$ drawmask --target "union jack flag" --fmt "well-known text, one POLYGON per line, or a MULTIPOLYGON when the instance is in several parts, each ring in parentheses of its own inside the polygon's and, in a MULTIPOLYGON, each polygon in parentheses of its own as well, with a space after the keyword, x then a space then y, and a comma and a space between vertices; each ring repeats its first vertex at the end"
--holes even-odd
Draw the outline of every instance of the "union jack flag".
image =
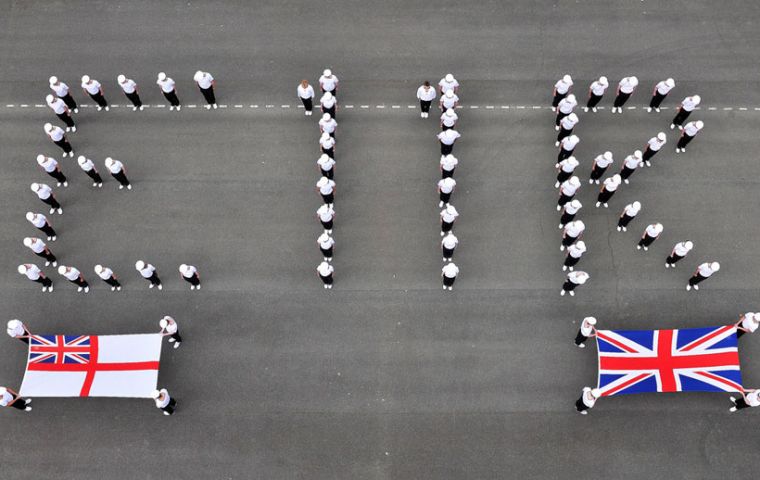
POLYGON ((742 392, 741 377, 735 325, 717 327, 671 330, 627 331, 598 330, 597 337, 599 367, 598 386, 603 396, 648 392, 711 391, 742 392))
POLYGON ((91 343, 90 336, 43 335, 32 335, 30 339, 29 358, 28 363, 33 364, 86 364, 90 362, 91 343))

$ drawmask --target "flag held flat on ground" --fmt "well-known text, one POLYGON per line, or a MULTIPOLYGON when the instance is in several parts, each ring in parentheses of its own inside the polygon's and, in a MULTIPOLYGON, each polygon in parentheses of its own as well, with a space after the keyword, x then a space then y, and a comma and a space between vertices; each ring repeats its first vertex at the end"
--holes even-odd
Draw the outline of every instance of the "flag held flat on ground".
POLYGON ((84 336, 54 335, 33 335, 30 339, 27 365, 20 391, 21 395, 27 397, 122 397, 149 398, 152 391, 156 389, 162 341, 162 334, 148 334, 84 336))

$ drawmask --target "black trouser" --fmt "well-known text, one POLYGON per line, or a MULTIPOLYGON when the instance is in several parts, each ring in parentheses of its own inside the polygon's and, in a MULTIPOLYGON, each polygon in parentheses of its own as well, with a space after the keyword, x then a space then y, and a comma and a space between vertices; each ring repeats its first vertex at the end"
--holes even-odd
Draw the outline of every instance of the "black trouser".
POLYGON ((746 333, 746 332, 742 330, 738 330, 737 328, 737 338, 739 338, 746 333))
POLYGON ((153 285, 161 285, 161 282, 156 272, 153 272, 151 276, 145 279, 147 280, 153 285))
POLYGON ((563 265, 567 267, 574 267, 579 261, 581 257, 574 257, 568 254, 565 258, 563 265))
POLYGON ((210 88, 204 89, 199 87, 200 90, 204 98, 209 105, 212 105, 216 103, 215 94, 213 86, 208 87, 210 88))
POLYGON ((650 104, 650 108, 659 108, 661 103, 665 98, 667 95, 660 94, 659 92, 655 91, 655 92, 651 99, 650 104))
POLYGON ((575 218, 576 214, 572 214, 565 212, 563 212, 560 219, 560 222, 563 226, 570 222, 575 218))
POLYGON ((321 196, 323 200, 324 203, 329 204, 333 204, 334 202, 334 194, 332 193, 328 193, 330 194, 321 194, 321 196))
POLYGON ((577 411, 580 412, 584 411, 589 409, 590 408, 584 404, 583 400, 583 396, 581 396, 576 402, 575 406, 577 411))
POLYGON ((560 168, 560 169, 557 176, 557 181, 561 183, 570 178, 571 177, 573 172, 566 172, 560 168))
POLYGON ((325 90, 324 88, 320 87, 320 89, 323 94, 329 92, 333 95, 333 97, 337 98, 337 89, 335 88, 332 89, 334 90, 325 90))
POLYGON ((634 217, 629 216, 625 214, 620 217, 619 216, 618 225, 620 227, 627 227, 627 226, 634 217))
POLYGON ((307 111, 311 112, 313 108, 313 103, 312 98, 301 98, 305 111, 307 111))
POLYGON ((333 169, 333 168, 328 169, 330 170, 325 170, 320 167, 320 171, 322 176, 326 177, 329 179, 333 179, 334 174, 333 169))
POLYGON ((98 172, 93 168, 85 171, 85 172, 89 178, 90 177, 95 183, 102 183, 102 179, 98 172))
POLYGON ((619 92, 614 101, 613 107, 618 107, 618 108, 623 106, 630 97, 632 93, 625 93, 621 91, 622 92, 619 92))
POLYGON ((442 221, 441 224, 441 231, 444 232, 450 232, 453 228, 454 222, 449 223, 444 221, 442 221))
POLYGON ((167 412, 171 415, 174 413, 176 406, 177 402, 174 398, 170 398, 170 400, 167 406, 161 408, 162 411, 167 412))
POLYGON ((599 95, 599 96, 592 94, 590 94, 587 104, 587 108, 591 109, 592 108, 596 107, 601 100, 603 96, 599 95))
POLYGON ((640 240, 638 243, 639 246, 647 247, 651 245, 656 239, 658 237, 652 237, 647 234, 645 234, 640 240))
POLYGON ((88 93, 91 99, 96 102, 98 106, 103 107, 107 107, 108 105, 107 101, 106 100, 103 95, 99 92, 95 94, 90 94, 88 93))
POLYGON ((575 243, 579 238, 579 236, 575 237, 568 235, 564 235, 561 242, 562 246, 563 246, 567 247, 575 243))
POLYGON ((332 230, 333 228, 333 221, 332 219, 331 220, 324 222, 326 221, 320 221, 322 225, 325 230, 332 230))
POLYGON ((112 276, 107 279, 104 279, 104 282, 110 286, 113 287, 119 287, 121 286, 119 282, 112 276))
POLYGON ((450 126, 444 125, 446 124, 441 124, 441 127, 442 131, 447 131, 445 130, 453 129, 454 127, 454 125, 450 126))
POLYGON ((686 145, 692 141, 694 137, 686 134, 682 135, 677 144, 677 148, 682 149, 684 149, 686 145))
POLYGON ((122 186, 126 186, 130 185, 130 183, 125 174, 123 170, 118 171, 120 172, 115 173, 111 172, 111 176, 119 182, 122 186))
POLYGON ((698 284, 708 278, 709 277, 705 277, 698 273, 695 273, 689 280, 689 285, 693 286, 698 284))
POLYGON ((182 278, 193 286, 197 286, 200 285, 200 281, 197 272, 190 277, 185 277, 187 276, 182 275, 182 278))
POLYGON ((13 396, 15 397, 13 402, 8 406, 12 406, 14 408, 21 410, 25 410, 26 408, 25 400, 19 396, 13 396))
POLYGON ((648 146, 643 154, 642 159, 643 161, 647 161, 651 159, 658 151, 659 150, 653 150, 648 146))
POLYGON ((442 257, 445 258, 452 258, 454 253, 454 249, 449 249, 445 247, 442 246, 442 257))
MULTIPOLYGON (((26 338, 17 338, 21 341, 27 344, 31 343, 30 342, 28 337, 26 338)), ((742 331, 740 330, 739 330, 740 332, 742 331)))
POLYGON ((573 150, 568 151, 561 147, 558 155, 557 162, 558 163, 565 159, 573 155, 573 150))
POLYGON ((47 223, 41 227, 38 227, 40 231, 42 231, 47 237, 51 237, 56 236, 55 230, 47 223))
POLYGON ((88 281, 84 280, 81 276, 74 280, 68 280, 72 283, 78 286, 79 287, 84 288, 89 286, 88 281))
POLYGON ((41 276, 37 279, 32 281, 39 283, 43 285, 43 287, 48 287, 52 286, 52 281, 47 277, 43 277, 41 276))
POLYGON ((66 176, 58 169, 56 169, 50 172, 45 172, 53 178, 62 183, 67 181, 67 180, 66 176))
POLYGON ((56 200, 54 196, 51 194, 48 198, 44 199, 42 199, 42 202, 48 205, 53 209, 57 209, 61 208, 61 207, 60 203, 56 200))
POLYGON ((576 345, 580 345, 585 343, 588 338, 587 336, 583 335, 580 329, 579 330, 574 341, 576 345))
POLYGON ((555 93, 552 102, 552 107, 556 108, 561 100, 565 98, 568 94, 569 90, 563 94, 561 93, 555 93))
POLYGON ((332 273, 327 276, 322 276, 320 273, 320 277, 324 284, 327 285, 332 285, 333 283, 333 277, 332 273))
POLYGON ((561 141, 564 138, 571 135, 573 130, 572 128, 570 129, 566 129, 562 126, 557 137, 557 141, 561 141))
POLYGON ((175 106, 180 106, 180 102, 176 94, 176 90, 172 90, 171 92, 165 92, 162 90, 163 95, 170 104, 172 106, 177 107, 175 106))
POLYGON ((182 342, 182 338, 178 331, 177 332, 169 336, 173 339, 176 341, 174 342, 180 343, 182 342))
POLYGON ((57 260, 55 256, 51 251, 46 249, 39 253, 35 252, 33 253, 38 256, 45 259, 46 261, 53 262, 57 262, 57 260))
POLYGON ((450 287, 454 285, 456 278, 457 277, 448 277, 444 275, 442 278, 443 280, 443 285, 447 287, 450 287))
POLYGON ((73 149, 71 145, 65 137, 58 141, 53 142, 65 152, 63 153, 69 153, 73 151, 73 149))
POLYGON ((683 125, 683 122, 687 119, 691 112, 686 110, 681 107, 678 111, 673 120, 672 119, 672 123, 679 126, 683 125))
POLYGON ((68 108, 72 110, 78 108, 76 102, 70 94, 71 93, 68 93, 64 96, 59 98, 64 101, 68 108))
POLYGON ((323 114, 325 113, 329 113, 334 120, 336 117, 336 105, 331 106, 333 107, 327 108, 323 106, 321 108, 323 114))
POLYGON ((563 194, 565 193, 560 193, 560 196, 558 201, 558 205, 562 207, 567 203, 571 201, 574 197, 574 195, 570 196, 563 194))
POLYGON ((432 101, 420 100, 420 104, 421 112, 425 113, 429 113, 432 101))
POLYGON ((334 159, 334 147, 327 149, 323 147, 321 147, 321 149, 322 153, 327 154, 329 157, 334 159))
POLYGON ((452 153, 453 149, 453 144, 451 145, 447 145, 442 142, 440 142, 441 148, 441 155, 447 155, 452 153))
POLYGON ((330 132, 326 132, 330 135, 331 138, 335 139, 335 130, 334 130, 330 132))
POLYGON ((614 195, 615 191, 610 191, 605 188, 603 189, 602 189, 598 195, 597 201, 601 203, 607 203, 612 197, 614 195))
POLYGON ((567 291, 572 291, 579 285, 569 281, 571 280, 566 280, 563 285, 562 290, 567 291))
POLYGON ((324 258, 332 258, 333 254, 333 248, 332 246, 326 249, 320 247, 320 250, 324 258))
POLYGON ((736 409, 738 410, 750 407, 750 406, 743 397, 741 397, 736 400, 735 405, 736 409))
POLYGON ((590 179, 594 180, 595 181, 600 179, 607 169, 609 167, 599 167, 595 164, 594 164, 591 172, 590 179))
POLYGON ((125 93, 126 97, 132 102, 133 106, 138 108, 142 106, 142 102, 136 90, 135 92, 129 93, 125 93))
POLYGON ((636 169, 634 168, 632 169, 626 166, 624 166, 620 173, 622 179, 625 180, 629 178, 635 171, 636 169))
POLYGON ((666 263, 670 265, 674 265, 683 258, 685 257, 681 256, 680 256, 674 253, 670 253, 672 254, 666 258, 666 263))
POLYGON ((560 111, 559 110, 555 118, 555 126, 559 126, 560 125, 560 121, 565 117, 569 115, 569 113, 563 113, 560 111))
POLYGON ((60 114, 56 114, 57 117, 66 124, 67 127, 72 127, 76 126, 70 114, 66 112, 60 114))
POLYGON ((456 167, 450 170, 441 169, 442 177, 441 176, 442 179, 449 178, 449 177, 453 178, 454 172, 456 168, 456 167))
POLYGON ((453 192, 446 193, 442 191, 439 192, 439 200, 445 203, 449 203, 449 201, 453 192))

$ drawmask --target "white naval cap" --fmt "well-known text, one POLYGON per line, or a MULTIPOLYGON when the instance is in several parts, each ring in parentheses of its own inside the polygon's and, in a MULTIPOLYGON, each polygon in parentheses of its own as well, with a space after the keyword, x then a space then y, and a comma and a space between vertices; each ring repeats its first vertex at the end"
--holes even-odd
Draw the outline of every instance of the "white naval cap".
POLYGON ((613 156, 612 152, 608 151, 606 151, 605 153, 604 151, 603 157, 608 160, 612 160, 613 156))
POLYGON ((58 78, 55 76, 51 76, 49 79, 49 84, 52 85, 57 84, 58 82, 58 78))
POLYGON ((633 156, 639 159, 643 158, 642 157, 642 152, 640 150, 636 150, 633 152, 633 156))
POLYGON ((448 98, 453 98, 454 94, 454 91, 450 89, 445 92, 445 96, 448 98))
POLYGON ((329 77, 332 76, 332 73, 330 69, 325 69, 323 72, 323 74, 325 77, 329 77))
POLYGON ((160 395, 160 391, 158 390, 153 390, 151 393, 151 398, 156 399, 158 399, 160 395))
POLYGON ((577 101, 575 96, 574 94, 570 94, 566 97, 567 99, 567 100, 571 102, 575 102, 577 101))
POLYGON ((126 78, 125 75, 121 74, 117 76, 117 82, 120 84, 122 84, 126 82, 126 78))
POLYGON ((45 123, 43 127, 46 132, 51 131, 53 127, 51 123, 45 123))
POLYGON ((162 318, 159 322, 160 327, 163 329, 167 327, 168 325, 168 321, 165 319, 167 318, 162 318))
POLYGON ((98 264, 94 266, 94 271, 98 274, 100 274, 103 270, 103 266, 99 264, 98 264))
POLYGON ((144 261, 140 260, 135 263, 135 268, 138 270, 143 270, 145 267, 146 266, 144 261))
POLYGON ((54 100, 54 96, 51 94, 50 94, 46 96, 46 102, 48 103, 52 103, 54 100))
POLYGON ((167 76, 164 72, 159 72, 157 77, 159 81, 163 81, 166 80, 167 76))
POLYGON ((62 265, 60 266, 59 266, 57 270, 59 274, 64 275, 66 272, 68 267, 62 265))
POLYGON ((320 138, 320 140, 327 140, 331 138, 330 134, 326 132, 323 132, 320 138))
POLYGON ((572 135, 569 137, 570 141, 577 142, 575 143, 579 142, 580 139, 579 138, 577 135, 572 135))
POLYGON ((31 190, 36 192, 40 187, 40 184, 36 183, 32 183, 30 186, 31 190))
POLYGON ((89 75, 83 75, 81 79, 82 83, 89 83, 91 79, 90 79, 89 75))
POLYGON ((328 113, 324 113, 322 117, 323 122, 324 121, 328 121, 332 118, 330 114, 328 113))
POLYGON ((81 165, 85 164, 87 160, 85 156, 83 155, 79 155, 77 160, 79 165, 81 166, 81 165))
MULTIPOLYGON (((592 326, 597 324, 597 320, 595 317, 589 316, 584 319, 589 325, 593 325, 592 326)), ((579 242, 578 242, 576 243, 581 243, 579 242)))
POLYGON ((27 270, 27 269, 26 265, 22 264, 17 267, 17 270, 19 274, 25 274, 27 270))
POLYGON ((693 103, 698 105, 699 104, 701 103, 701 97, 698 95, 693 95, 692 98, 693 103))
POLYGON ((702 129, 704 126, 704 122, 700 120, 699 120, 695 122, 695 124, 698 129, 702 129))
POLYGON ((616 174, 611 177, 615 182, 616 183, 621 183, 622 179, 622 177, 618 174, 616 174))
POLYGON ((445 110, 445 115, 450 116, 456 115, 453 109, 449 108, 445 110))
POLYGON ((578 209, 582 207, 582 205, 580 201, 576 199, 575 199, 568 203, 573 207, 573 208, 578 209))
POLYGON ((598 80, 599 83, 605 86, 606 86, 609 84, 608 80, 606 76, 600 76, 598 80))
POLYGON ((35 215, 33 212, 27 212, 25 216, 28 221, 32 221, 34 219, 35 215))
POLYGON ((193 78, 197 82, 204 77, 205 73, 199 70, 200 71, 196 71, 193 78))
POLYGON ((720 264, 717 262, 713 262, 710 264, 710 268, 714 271, 719 271, 720 269, 720 264))
POLYGON ((663 142, 666 141, 667 138, 665 133, 664 132, 660 132, 657 134, 657 138, 661 141, 663 142))
POLYGON ((324 98, 328 100, 333 98, 333 94, 330 92, 325 92, 323 96, 324 98))
POLYGON ((573 122, 578 122, 579 120, 576 114, 574 113, 572 113, 568 115, 568 118, 573 122))
POLYGON ((673 78, 669 78, 665 80, 665 84, 671 88, 672 88, 675 86, 675 82, 673 78))
POLYGON ((581 183, 578 177, 577 176, 573 176, 568 180, 568 184, 569 183, 577 188, 578 187, 579 187, 581 183))
POLYGON ((567 74, 563 76, 563 81, 568 84, 572 85, 573 83, 572 77, 568 74, 567 74))
POLYGON ((450 83, 454 81, 454 77, 453 74, 449 73, 445 75, 445 81, 450 83))
POLYGON ((44 155, 40 154, 36 157, 37 162, 40 163, 44 162, 46 158, 44 155))
POLYGON ((641 208, 641 203, 638 201, 634 201, 632 204, 633 207, 638 210, 641 208))
POLYGON ((687 241, 683 244, 685 245, 687 249, 691 250, 692 249, 694 245, 692 241, 687 241))
POLYGON ((31 246, 33 241, 32 239, 33 238, 27 237, 23 239, 23 243, 26 247, 30 247, 31 246))

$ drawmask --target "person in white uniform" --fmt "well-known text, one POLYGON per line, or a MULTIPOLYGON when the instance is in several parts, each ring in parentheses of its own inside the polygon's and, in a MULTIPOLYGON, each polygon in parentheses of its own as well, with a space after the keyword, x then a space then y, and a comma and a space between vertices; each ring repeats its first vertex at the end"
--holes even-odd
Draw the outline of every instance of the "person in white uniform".
POLYGON ((58 118, 66 124, 66 131, 76 132, 76 126, 69 109, 63 100, 51 94, 46 96, 46 103, 51 108, 58 118))
POLYGON ((179 267, 179 271, 181 278, 185 281, 190 284, 190 290, 200 290, 201 284, 199 274, 197 269, 194 265, 182 264, 179 267))
POLYGON ((654 109, 658 114, 660 111, 660 106, 662 102, 666 97, 671 90, 675 87, 675 81, 671 78, 667 79, 659 82, 655 85, 650 103, 646 111, 650 112, 654 109))
POLYGON ((163 95, 170 104, 170 111, 176 109, 176 111, 180 111, 181 105, 176 92, 176 83, 172 78, 167 76, 165 72, 159 72, 156 83, 160 88, 163 95))
POLYGON ((597 318, 589 316, 584 318, 577 334, 574 341, 575 345, 580 348, 585 348, 585 343, 588 339, 588 338, 596 336, 596 330, 595 326, 597 323, 597 318))
POLYGON ((198 70, 194 75, 194 79, 207 104, 205 107, 208 111, 212 108, 217 109, 218 107, 215 96, 215 87, 216 83, 214 77, 208 72, 198 70))
POLYGON ((84 91, 92 100, 96 102, 98 111, 105 109, 106 111, 110 110, 108 103, 104 97, 102 85, 96 80, 91 78, 87 75, 83 75, 81 79, 81 87, 84 91))
POLYGON ((144 108, 142 101, 140 97, 137 85, 135 81, 126 77, 125 75, 121 74, 117 76, 117 82, 127 98, 129 99, 133 106, 133 111, 137 111, 138 109, 142 111, 144 108))
POLYGON ((305 116, 311 116, 313 109, 313 100, 315 96, 315 93, 313 88, 306 79, 303 79, 297 88, 297 95, 301 101, 304 107, 305 112, 304 113, 305 116))
POLYGON ((164 388, 158 390, 154 390, 151 395, 155 402, 156 407, 162 410, 163 414, 168 416, 172 415, 175 411, 177 404, 176 400, 170 396, 168 391, 164 388))
POLYGON ((76 102, 71 95, 68 85, 66 83, 62 82, 55 76, 51 76, 49 79, 49 86, 60 99, 64 101, 68 108, 74 113, 78 113, 78 107, 76 102))
POLYGON ((434 88, 430 85, 429 81, 425 81, 417 90, 416 96, 420 103, 421 115, 420 113, 421 118, 428 118, 430 109, 432 102, 436 97, 436 92, 434 88))

